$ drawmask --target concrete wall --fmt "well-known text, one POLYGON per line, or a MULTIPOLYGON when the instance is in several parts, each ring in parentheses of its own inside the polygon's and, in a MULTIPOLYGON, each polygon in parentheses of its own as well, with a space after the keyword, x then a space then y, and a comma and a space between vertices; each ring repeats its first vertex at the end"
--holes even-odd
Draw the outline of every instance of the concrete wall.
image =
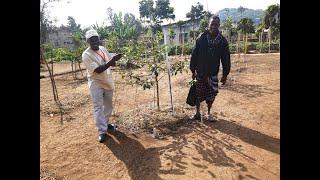
POLYGON ((48 43, 49 43, 55 48, 62 48, 60 47, 69 48, 74 48, 74 44, 72 40, 72 33, 65 30, 57 30, 56 32, 52 32, 48 34, 48 43))
MULTIPOLYGON (((188 21, 186 21, 186 23, 181 26, 181 32, 182 34, 186 34, 187 37, 184 42, 187 43, 192 41, 192 37, 190 37, 190 31, 192 31, 193 29, 192 22, 188 21)), ((172 43, 174 45, 178 45, 182 43, 179 40, 180 28, 177 23, 175 23, 171 25, 171 26, 173 29, 176 35, 175 36, 172 43)), ((164 43, 166 44, 170 44, 169 31, 170 27, 170 25, 164 25, 166 26, 162 26, 162 30, 164 35, 164 43)), ((194 30, 197 30, 199 29, 200 21, 196 21, 194 26, 194 30)))

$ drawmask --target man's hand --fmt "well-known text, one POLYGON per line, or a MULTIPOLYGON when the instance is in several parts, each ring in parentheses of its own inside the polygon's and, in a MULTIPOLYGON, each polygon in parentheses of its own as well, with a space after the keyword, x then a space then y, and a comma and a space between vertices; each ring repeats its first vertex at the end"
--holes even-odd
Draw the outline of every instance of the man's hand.
POLYGON ((222 84, 223 85, 225 85, 227 78, 226 76, 223 76, 220 81, 222 84))
POLYGON ((109 62, 110 66, 115 66, 116 65, 116 61, 118 61, 122 56, 122 54, 118 54, 114 56, 113 56, 111 60, 109 62))
POLYGON ((114 62, 119 60, 122 56, 122 54, 118 54, 114 56, 113 56, 111 60, 111 61, 115 61, 114 62))
POLYGON ((115 66, 116 64, 115 62, 119 60, 122 56, 122 54, 118 54, 114 56, 113 55, 112 59, 105 64, 101 65, 94 70, 94 72, 98 73, 102 73, 103 72, 111 66, 115 66))

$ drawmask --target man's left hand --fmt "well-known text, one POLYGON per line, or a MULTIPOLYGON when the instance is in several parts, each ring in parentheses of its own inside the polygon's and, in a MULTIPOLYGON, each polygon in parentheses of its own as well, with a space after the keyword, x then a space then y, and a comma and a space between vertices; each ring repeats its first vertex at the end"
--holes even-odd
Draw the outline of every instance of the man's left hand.
POLYGON ((227 78, 226 76, 223 76, 220 81, 222 84, 223 85, 225 85, 227 78))

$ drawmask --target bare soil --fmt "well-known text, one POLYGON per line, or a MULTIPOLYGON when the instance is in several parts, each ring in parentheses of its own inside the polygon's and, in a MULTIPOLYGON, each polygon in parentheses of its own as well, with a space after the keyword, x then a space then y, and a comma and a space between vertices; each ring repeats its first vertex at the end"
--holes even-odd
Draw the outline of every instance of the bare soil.
MULTIPOLYGON (((187 83, 191 77, 190 71, 172 77, 174 115, 170 109, 169 89, 166 72, 160 75, 160 99, 161 111, 157 111, 154 105, 154 89, 144 90, 140 87, 127 85, 117 72, 113 74, 116 84, 113 100, 114 104, 114 112, 110 121, 117 124, 119 128, 116 133, 111 133, 106 143, 102 144, 97 141, 97 132, 94 121, 92 105, 86 79, 75 81, 71 74, 56 77, 56 84, 61 102, 68 115, 65 113, 63 124, 60 123, 59 110, 53 102, 51 84, 49 78, 40 79, 41 86, 40 93, 40 111, 41 123, 40 142, 41 164, 40 179, 132 179, 136 180, 167 179, 263 179, 269 180, 280 179, 280 54, 265 54, 261 55, 248 55, 244 56, 232 55, 232 69, 227 84, 221 87, 211 110, 218 122, 212 123, 204 119, 203 123, 193 121, 189 118, 195 113, 194 107, 188 106, 185 102, 189 87, 187 83), (154 127, 157 131, 153 134, 158 138, 152 137, 154 127)), ((55 66, 57 73, 72 69, 70 64, 55 66)), ((206 114, 206 105, 204 102, 201 107, 202 115, 206 114)))

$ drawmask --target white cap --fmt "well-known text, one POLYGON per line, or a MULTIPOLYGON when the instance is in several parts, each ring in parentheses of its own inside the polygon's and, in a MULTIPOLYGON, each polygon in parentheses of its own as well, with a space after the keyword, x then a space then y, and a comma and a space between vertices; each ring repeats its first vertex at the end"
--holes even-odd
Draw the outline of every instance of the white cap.
POLYGON ((94 36, 98 36, 99 38, 99 36, 96 30, 92 29, 90 30, 88 30, 85 35, 86 39, 87 40, 92 37, 94 36))

